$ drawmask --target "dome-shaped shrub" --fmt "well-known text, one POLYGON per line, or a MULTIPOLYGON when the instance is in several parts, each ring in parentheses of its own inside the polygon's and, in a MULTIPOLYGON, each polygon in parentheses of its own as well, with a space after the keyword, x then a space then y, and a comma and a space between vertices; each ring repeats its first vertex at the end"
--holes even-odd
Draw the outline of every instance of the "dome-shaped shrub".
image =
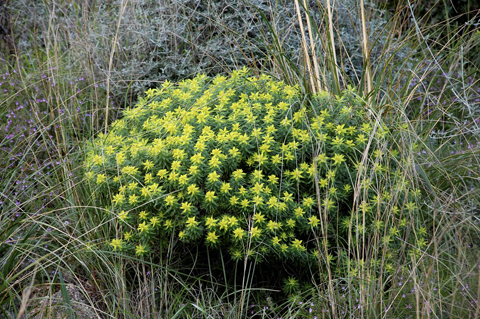
POLYGON ((372 127, 366 119, 363 103, 347 90, 341 99, 324 92, 306 101, 295 88, 264 75, 259 78, 252 77, 244 70, 234 72, 229 79, 221 76, 212 79, 202 75, 176 84, 166 82, 161 89, 150 89, 135 107, 124 111, 123 118, 114 122, 109 133, 98 137, 91 146, 86 162, 87 177, 94 186, 96 199, 105 203, 117 222, 119 236, 110 242, 112 249, 134 252, 140 256, 162 250, 171 238, 192 244, 228 248, 233 259, 253 258, 257 260, 281 258, 304 262, 316 260, 323 249, 319 239, 329 237, 329 244, 342 245, 346 241, 339 238, 351 228, 360 211, 368 211, 361 220, 368 231, 378 231, 387 237, 378 218, 377 207, 403 201, 405 188, 400 187, 384 196, 379 189, 369 191, 369 184, 386 172, 393 164, 385 164, 382 155, 389 133, 386 127, 372 127), (360 162, 367 163, 364 153, 372 158, 370 170, 361 181, 356 177, 360 162), (353 191, 357 188, 365 191, 355 201, 353 191))

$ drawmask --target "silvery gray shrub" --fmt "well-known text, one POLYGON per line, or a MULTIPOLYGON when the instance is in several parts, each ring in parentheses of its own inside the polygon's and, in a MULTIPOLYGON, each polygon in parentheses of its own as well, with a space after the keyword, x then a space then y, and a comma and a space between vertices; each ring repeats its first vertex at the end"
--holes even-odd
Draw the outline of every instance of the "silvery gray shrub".
MULTIPOLYGON (((94 75, 96 81, 105 87, 109 77, 110 88, 114 94, 125 96, 127 90, 134 97, 148 87, 154 87, 166 79, 175 81, 184 78, 193 77, 196 73, 217 74, 245 66, 271 69, 269 45, 274 42, 273 29, 287 57, 294 63, 301 63, 301 36, 294 2, 282 0, 206 0, 119 0, 79 2, 63 1, 53 2, 20 0, 9 4, 9 9, 15 23, 19 52, 27 55, 32 54, 32 30, 36 30, 35 42, 42 47, 61 45, 70 55, 67 65, 94 75), (110 55, 114 45, 115 53, 110 55)), ((335 36, 342 41, 336 48, 340 58, 341 68, 354 84, 362 74, 363 60, 361 48, 361 21, 357 1, 345 0, 335 3, 335 36)), ((371 14, 368 28, 372 47, 372 66, 382 68, 379 57, 384 53, 395 55, 399 61, 405 58, 407 50, 398 50, 398 44, 392 42, 388 35, 387 23, 382 11, 367 3, 367 8, 371 14)), ((320 25, 325 18, 324 0, 308 2, 312 24, 320 25)), ((316 47, 324 53, 319 40, 316 47)))

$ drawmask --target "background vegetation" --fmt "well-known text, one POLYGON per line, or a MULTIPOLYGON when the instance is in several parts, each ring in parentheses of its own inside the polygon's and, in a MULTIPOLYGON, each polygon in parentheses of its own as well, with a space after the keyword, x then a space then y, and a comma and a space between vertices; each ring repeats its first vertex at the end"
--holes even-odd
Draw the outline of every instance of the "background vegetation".
MULTIPOLYGON (((472 0, 454 8, 450 1, 397 1, 386 6, 380 1, 152 1, 148 0, 72 1, 36 1, 21 0, 2 2, 0 11, 0 315, 9 318, 33 317, 42 301, 47 301, 46 315, 53 317, 58 293, 69 317, 78 305, 70 299, 68 291, 72 285, 80 291, 88 308, 101 318, 246 318, 476 318, 480 317, 479 202, 479 153, 480 86, 478 80, 479 11, 472 0), (147 89, 161 86, 165 80, 178 81, 203 73, 209 76, 226 75, 246 65, 257 76, 263 73, 297 87, 304 98, 324 92, 339 99, 352 93, 365 104, 365 122, 376 128, 395 128, 396 156, 386 144, 383 148, 386 162, 398 155, 405 183, 416 195, 415 214, 407 220, 396 215, 394 199, 385 198, 375 213, 383 235, 392 233, 400 256, 393 270, 385 271, 391 247, 373 243, 374 235, 362 241, 365 211, 358 207, 345 233, 344 246, 325 248, 334 256, 348 255, 351 264, 318 260, 317 266, 294 272, 287 267, 278 269, 284 281, 273 280, 269 263, 236 263, 220 250, 211 249, 206 256, 190 246, 177 245, 158 256, 159 260, 144 259, 113 250, 110 244, 119 230, 109 211, 94 198, 85 176, 86 147, 141 97, 147 89), (395 236, 399 227, 408 229, 405 235, 395 236), (236 268, 235 277, 226 270, 236 268)), ((378 179, 371 188, 379 199, 384 180, 378 179)), ((361 164, 367 170, 375 165, 376 159, 368 155, 361 164)), ((366 180, 358 178, 355 191, 360 192, 366 180)))

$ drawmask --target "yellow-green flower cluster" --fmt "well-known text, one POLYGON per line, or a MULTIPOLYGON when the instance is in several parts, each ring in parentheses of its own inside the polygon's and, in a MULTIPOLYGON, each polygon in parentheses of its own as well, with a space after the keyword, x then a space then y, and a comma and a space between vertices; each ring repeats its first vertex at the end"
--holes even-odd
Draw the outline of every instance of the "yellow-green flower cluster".
MULTIPOLYGON (((322 211, 334 216, 340 211, 346 219, 340 221, 344 227, 350 214, 356 170, 362 158, 363 151, 371 136, 376 140, 386 139, 390 133, 387 128, 376 128, 376 135, 370 134, 374 128, 364 121, 362 102, 347 92, 343 98, 335 98, 324 92, 306 102, 299 96, 298 89, 264 75, 257 78, 244 69, 235 72, 228 78, 221 76, 211 79, 203 75, 175 84, 165 82, 161 88, 148 90, 135 107, 124 111, 122 119, 115 121, 107 135, 100 134, 91 146, 86 163, 86 177, 96 188, 96 192, 110 199, 108 203, 124 232, 122 238, 112 240, 111 245, 115 251, 130 248, 139 256, 161 248, 163 239, 172 234, 185 243, 203 244, 214 247, 227 246, 235 259, 275 257, 311 260, 316 248, 313 239, 320 232, 322 211), (317 187, 322 200, 317 201, 317 187)), ((382 173, 382 161, 378 161, 376 173, 382 173)), ((333 217, 328 230, 338 228, 333 217)), ((383 228, 378 223, 376 229, 383 228)))

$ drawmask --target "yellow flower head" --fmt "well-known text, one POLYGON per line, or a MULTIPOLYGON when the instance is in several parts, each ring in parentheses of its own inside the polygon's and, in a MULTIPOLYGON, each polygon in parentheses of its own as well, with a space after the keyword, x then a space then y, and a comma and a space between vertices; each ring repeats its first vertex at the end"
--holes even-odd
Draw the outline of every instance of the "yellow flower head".
POLYGON ((171 169, 172 171, 176 171, 180 169, 181 165, 181 162, 179 161, 173 161, 171 165, 171 169))
POLYGON ((208 182, 213 183, 218 182, 220 177, 220 175, 215 171, 211 173, 210 173, 207 178, 208 182))
POLYGON ((302 245, 302 241, 303 240, 295 239, 291 245, 291 247, 295 249, 296 250, 300 251, 304 251, 307 249, 302 245))
POLYGON ((243 229, 239 228, 238 228, 233 231, 235 239, 242 239, 244 237, 246 232, 243 229))
POLYGON ((235 147, 232 147, 229 151, 230 156, 233 158, 235 158, 240 155, 240 154, 239 150, 235 147))
POLYGON ((198 165, 202 163, 203 157, 200 152, 196 154, 191 157, 191 162, 198 165))
POLYGON ((309 223, 307 223, 313 227, 317 227, 318 223, 319 225, 320 220, 315 216, 311 216, 309 219, 308 217, 309 223))
POLYGON ((215 232, 214 230, 213 232, 209 232, 207 236, 206 241, 211 243, 213 244, 217 243, 218 239, 218 237, 215 232))
POLYGON ((141 211, 139 214, 139 218, 142 220, 144 220, 148 218, 148 213, 144 211, 141 211))
POLYGON ((149 184, 153 181, 153 177, 151 173, 147 173, 146 175, 145 173, 145 179, 144 179, 146 184, 149 184))
POLYGON ((132 191, 136 190, 138 186, 139 185, 135 182, 132 182, 128 184, 128 189, 132 191))
POLYGON ((205 201, 208 202, 213 202, 217 197, 216 198, 215 193, 214 191, 210 191, 205 194, 205 201))
POLYGON ((227 230, 229 225, 229 221, 227 216, 224 216, 221 221, 220 221, 218 225, 219 225, 220 230, 224 230, 223 229, 227 230))
POLYGON ((129 198, 129 203, 133 205, 134 204, 138 202, 138 196, 134 194, 132 194, 129 198))
POLYGON ((344 156, 340 154, 335 154, 333 158, 331 159, 335 162, 332 164, 336 165, 339 165, 345 161, 344 156))
POLYGON ((173 206, 176 201, 176 199, 174 195, 169 195, 165 198, 165 202, 167 206, 173 206))
POLYGON ((188 183, 188 177, 185 173, 184 175, 181 175, 178 179, 178 183, 181 185, 187 185, 188 183))
POLYGON ((138 174, 139 171, 137 167, 133 166, 126 166, 121 169, 121 172, 127 175, 134 175, 138 174))
POLYGON ((216 168, 215 169, 219 168, 221 164, 221 160, 216 156, 215 156, 211 158, 209 162, 209 166, 212 168, 216 168))
POLYGON ((272 245, 275 246, 280 245, 280 241, 282 241, 276 236, 272 238, 272 245))
POLYGON ((188 195, 189 195, 193 196, 198 194, 199 192, 199 188, 194 184, 190 185, 187 189, 187 191, 188 195))
POLYGON ((238 198, 236 196, 232 196, 230 199, 230 204, 233 206, 237 204, 238 202, 238 198))
POLYGON ((294 220, 290 218, 286 223, 287 227, 291 228, 295 227, 295 222, 296 224, 295 220, 294 220))
POLYGON ((183 213, 187 214, 191 212, 192 206, 192 204, 188 202, 183 202, 181 206, 181 208, 183 211, 183 213))
POLYGON ((152 217, 150 220, 150 222, 152 226, 153 227, 154 227, 161 222, 159 221, 158 217, 152 217))
POLYGON ((149 230, 149 226, 150 225, 146 224, 146 222, 142 222, 144 223, 139 224, 139 226, 137 230, 141 233, 146 232, 150 231, 149 230))
POLYGON ((274 184, 272 185, 277 185, 278 183, 278 177, 277 177, 274 175, 270 175, 268 178, 269 183, 274 184))
POLYGON ((313 205, 315 203, 313 198, 309 197, 308 197, 303 200, 303 206, 307 208, 308 209, 310 209, 313 205))
POLYGON ((257 227, 253 227, 250 232, 252 239, 260 236, 262 231, 262 230, 257 227))
POLYGON ((337 127, 335 129, 336 134, 341 135, 345 134, 347 132, 347 128, 344 128, 345 125, 343 124, 341 125, 337 125, 337 127))
POLYGON ((182 149, 174 149, 172 152, 173 157, 178 160, 182 160, 185 156, 186 154, 184 150, 182 149))
POLYGON ((295 214, 295 217, 300 218, 298 217, 303 217, 304 213, 305 214, 304 210, 300 207, 298 207, 294 210, 295 214))
POLYGON ((284 193, 284 197, 282 198, 285 203, 292 202, 293 202, 293 194, 290 193, 286 191, 284 193))
POLYGON ((198 222, 198 221, 195 220, 195 216, 188 218, 186 222, 186 227, 189 228, 197 226, 198 222))
POLYGON ((205 224, 207 228, 210 228, 208 229, 215 227, 217 222, 217 219, 214 219, 212 215, 211 217, 208 217, 205 224))
POLYGON ((113 239, 110 244, 110 245, 113 246, 114 251, 115 250, 121 250, 123 246, 123 242, 122 239, 113 239))
POLYGON ((125 221, 127 220, 129 216, 128 217, 128 212, 126 212, 122 210, 118 215, 118 217, 121 221, 125 221))
POLYGON ((256 223, 262 223, 264 222, 266 218, 265 217, 262 213, 258 212, 256 214, 255 212, 253 219, 254 219, 256 223))
POLYGON ((171 230, 169 229, 173 228, 173 224, 171 220, 166 220, 164 224, 164 226, 167 230, 171 230))
POLYGON ((121 205, 124 202, 125 198, 126 197, 122 194, 121 193, 114 195, 114 196, 112 200, 112 204, 113 203, 117 205, 121 205))
POLYGON ((233 178, 234 176, 235 181, 238 181, 244 178, 245 174, 242 169, 239 169, 235 171, 232 174, 233 178))
POLYGON ((144 165, 145 169, 145 170, 149 170, 154 167, 153 161, 152 163, 150 160, 146 160, 146 161, 142 163, 144 165))
POLYGON ((223 182, 221 188, 221 192, 223 193, 227 193, 232 189, 230 185, 231 184, 227 182, 223 182))
POLYGON ((230 216, 228 221, 229 225, 230 226, 232 227, 237 225, 238 223, 238 219, 234 216, 230 216))
POLYGON ((160 180, 164 179, 168 174, 168 171, 166 169, 162 169, 158 171, 157 175, 160 179, 160 180))
POLYGON ((104 174, 98 174, 97 177, 96 183, 99 184, 100 184, 106 181, 106 175, 104 174))
POLYGON ((277 229, 278 227, 278 223, 274 221, 270 220, 267 224, 267 228, 271 231, 273 231, 277 229))
POLYGON ((146 252, 147 254, 147 248, 141 244, 139 244, 138 246, 137 244, 135 251, 136 251, 136 255, 141 256, 143 256, 146 252))

